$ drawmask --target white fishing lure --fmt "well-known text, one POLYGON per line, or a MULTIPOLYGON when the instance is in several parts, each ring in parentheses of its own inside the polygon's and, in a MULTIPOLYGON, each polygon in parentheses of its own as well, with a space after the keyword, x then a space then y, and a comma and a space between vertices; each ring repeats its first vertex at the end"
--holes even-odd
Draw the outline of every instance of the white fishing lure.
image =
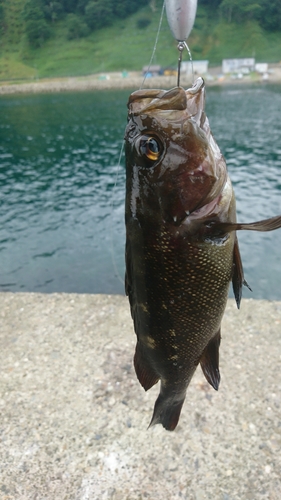
POLYGON ((165 0, 165 4, 167 19, 172 33, 175 39, 179 42, 184 42, 188 38, 193 27, 196 15, 197 7, 197 0, 165 0))

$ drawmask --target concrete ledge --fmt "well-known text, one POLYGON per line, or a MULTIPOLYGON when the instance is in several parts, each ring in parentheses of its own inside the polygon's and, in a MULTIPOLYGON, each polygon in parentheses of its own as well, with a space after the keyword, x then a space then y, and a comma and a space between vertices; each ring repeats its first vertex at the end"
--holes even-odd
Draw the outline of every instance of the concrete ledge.
POLYGON ((135 340, 127 299, 120 296, 60 294, 23 294, 1 293, 1 326, 0 333, 1 350, 0 407, 1 414, 0 473, 0 499, 138 500, 145 499, 231 500, 258 499, 280 500, 281 496, 281 302, 244 300, 240 311, 229 301, 223 324, 221 354, 221 385, 218 394, 207 385, 199 368, 190 386, 179 424, 175 432, 169 433, 159 426, 147 430, 158 391, 158 386, 145 394, 136 379, 132 365, 135 340))

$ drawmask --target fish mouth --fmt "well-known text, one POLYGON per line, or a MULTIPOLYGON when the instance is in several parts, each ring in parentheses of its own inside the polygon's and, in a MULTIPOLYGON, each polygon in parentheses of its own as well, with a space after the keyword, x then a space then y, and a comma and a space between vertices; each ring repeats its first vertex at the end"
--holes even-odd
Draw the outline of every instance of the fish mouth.
POLYGON ((187 90, 186 92, 193 95, 197 94, 197 93, 205 87, 205 83, 203 78, 201 77, 199 77, 194 83, 192 87, 188 89, 187 90))
POLYGON ((173 121, 179 119, 188 119, 192 118, 200 124, 200 119, 205 107, 205 83, 203 78, 199 77, 190 88, 186 90, 182 87, 176 87, 167 91, 156 89, 145 89, 134 92, 130 96, 128 104, 129 112, 135 115, 140 115, 153 113, 173 121))

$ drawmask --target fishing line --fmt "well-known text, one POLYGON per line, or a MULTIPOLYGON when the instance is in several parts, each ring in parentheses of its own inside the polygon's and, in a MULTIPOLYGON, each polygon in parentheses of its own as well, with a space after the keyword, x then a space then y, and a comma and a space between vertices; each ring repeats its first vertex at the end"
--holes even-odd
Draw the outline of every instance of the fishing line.
POLYGON ((145 73, 144 78, 141 85, 139 89, 140 90, 142 89, 145 81, 150 70, 151 65, 153 60, 158 42, 159 37, 163 19, 165 7, 165 0, 163 2, 163 4, 160 19, 157 32, 154 46, 151 57, 148 67, 147 71, 145 73))
POLYGON ((192 83, 194 83, 195 77, 194 72, 194 68, 192 55, 188 45, 187 45, 186 41, 182 42, 184 43, 185 47, 186 48, 189 55, 191 65, 192 79, 192 83))
POLYGON ((118 160, 116 176, 112 191, 111 210, 110 208, 111 216, 111 222, 110 239, 111 255, 113 267, 117 278, 122 284, 124 287, 124 280, 120 275, 116 262, 115 257, 113 245, 113 205, 114 193, 117 187, 121 163, 121 161, 124 149, 124 140, 123 140, 119 156, 119 160, 118 160))
MULTIPOLYGON (((161 13, 157 32, 154 46, 149 64, 148 68, 145 74, 139 90, 141 90, 143 86, 152 63, 155 53, 159 37, 163 19, 165 7, 165 0, 164 0, 161 13)), ((124 281, 120 275, 116 262, 115 257, 113 245, 113 217, 111 216, 111 232, 110 239, 111 255, 113 267, 115 272, 116 276, 120 282, 124 285, 124 281)), ((116 190, 117 186, 122 157, 124 149, 124 142, 123 140, 120 152, 119 159, 117 166, 117 170, 116 177, 113 188, 112 193, 114 196, 114 191, 116 190)), ((113 199, 112 197, 111 206, 111 215, 113 214, 113 199)))
POLYGON ((180 85, 181 67, 183 51, 185 47, 189 55, 191 66, 192 79, 192 83, 194 83, 194 69, 192 55, 188 45, 187 45, 186 41, 180 41, 177 47, 179 51, 178 65, 177 84, 178 88, 180 85))
MULTIPOLYGON (((157 32, 155 42, 150 61, 148 67, 147 71, 145 73, 144 78, 139 88, 140 91, 143 86, 152 63, 155 53, 159 37, 162 24, 165 7, 165 0, 163 2, 163 4, 160 18, 157 32)), ((113 267, 117 277, 120 282, 124 285, 124 281, 120 275, 116 263, 114 251, 113 246, 113 217, 111 223, 111 239, 110 237, 111 244, 111 254, 113 267)), ((113 195, 117 185, 118 179, 121 163, 122 156, 124 149, 124 140, 123 140, 120 152, 119 159, 117 167, 116 179, 113 188, 113 195)), ((111 213, 113 213, 113 200, 112 198, 111 207, 111 213)))

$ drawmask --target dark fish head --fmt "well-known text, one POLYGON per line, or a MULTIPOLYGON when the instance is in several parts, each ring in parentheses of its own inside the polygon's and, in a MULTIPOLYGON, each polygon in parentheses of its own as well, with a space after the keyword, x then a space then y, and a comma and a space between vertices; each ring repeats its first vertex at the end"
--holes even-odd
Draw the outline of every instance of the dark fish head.
POLYGON ((205 96, 204 81, 199 77, 193 87, 187 90, 177 87, 168 91, 158 90, 140 90, 131 94, 128 104, 129 111, 128 122, 125 136, 126 144, 127 178, 127 194, 131 212, 139 215, 146 210, 161 212, 163 218, 179 223, 189 214, 216 200, 220 195, 227 179, 226 165, 219 149, 210 131, 209 123, 204 110, 205 106, 205 96))

